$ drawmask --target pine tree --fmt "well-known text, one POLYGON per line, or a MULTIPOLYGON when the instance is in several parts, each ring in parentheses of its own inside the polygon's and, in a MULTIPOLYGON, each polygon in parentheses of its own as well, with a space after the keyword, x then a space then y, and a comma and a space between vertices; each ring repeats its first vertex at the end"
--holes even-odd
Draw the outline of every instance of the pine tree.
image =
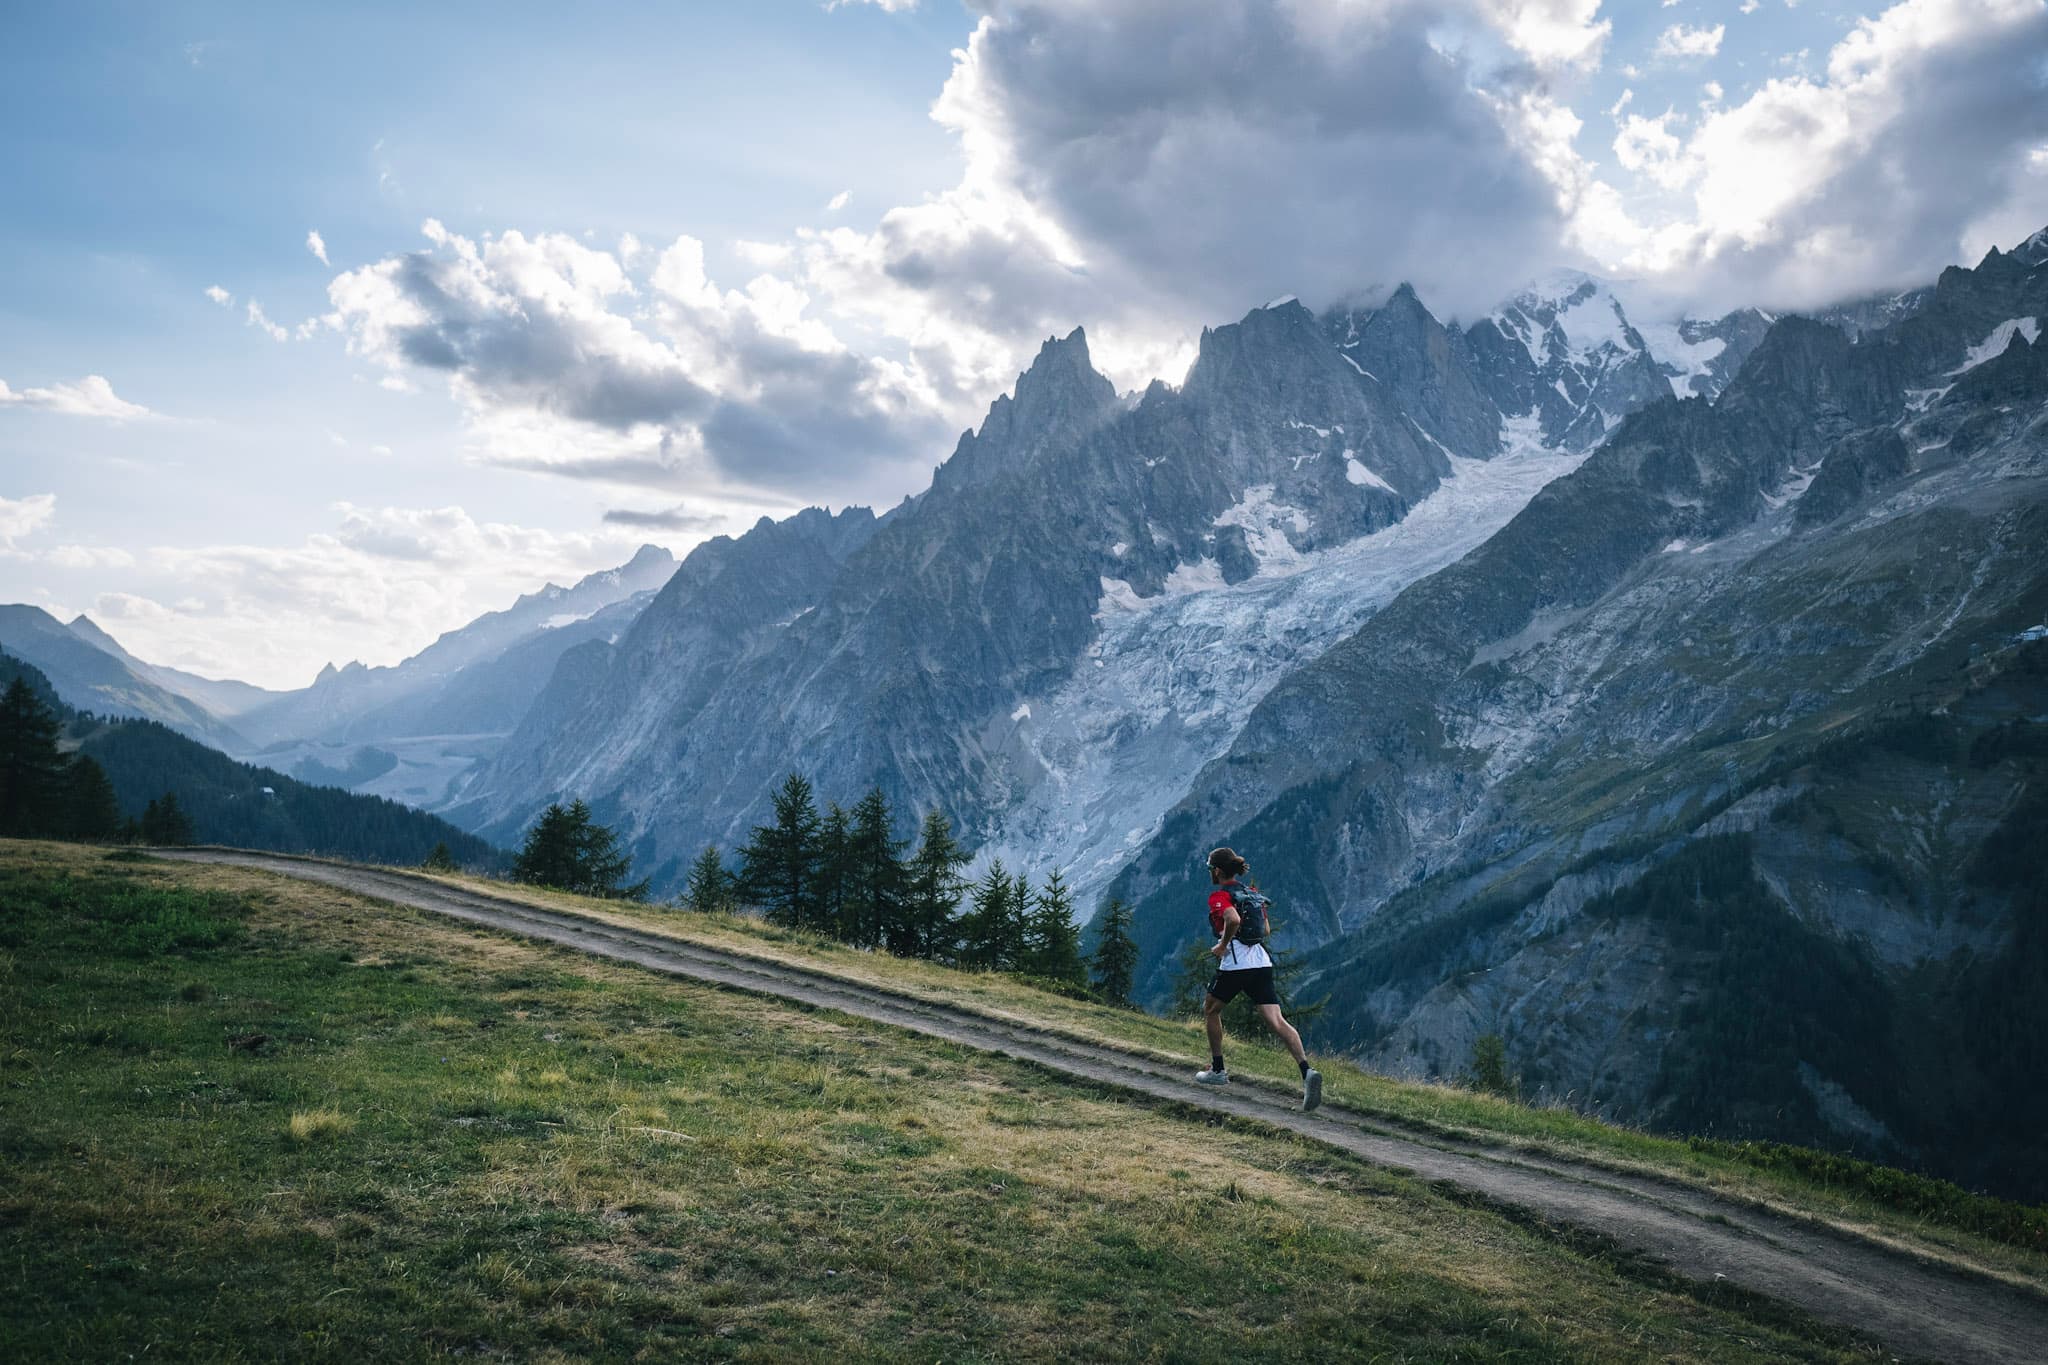
POLYGON ((452 873, 459 869, 445 841, 438 841, 422 865, 423 870, 439 873, 452 873))
POLYGON ((733 893, 732 876, 725 868, 716 845, 708 845, 691 865, 683 897, 683 905, 692 910, 705 913, 726 911, 732 909, 733 893))
POLYGON ((1020 970, 1024 968, 1027 954, 1030 918, 1033 905, 1033 893, 1027 876, 1021 873, 1014 878, 1005 906, 1006 913, 1002 921, 1001 959, 1004 970, 1020 970))
POLYGON ((195 840, 191 821, 182 808, 174 792, 167 792, 162 796, 149 802, 142 819, 140 832, 142 843, 159 846, 178 846, 190 844, 195 840))
POLYGON ((512 873, 514 880, 525 883, 567 889, 577 878, 573 824, 570 810, 559 803, 550 803, 527 835, 515 860, 512 873))
POLYGON ((645 898, 649 884, 647 880, 629 885, 623 883, 631 868, 631 855, 618 848, 615 832, 593 820, 587 804, 578 798, 567 807, 551 803, 528 835, 512 869, 515 880, 597 897, 638 900, 645 898))
POLYGON ((122 819, 114 789, 104 770, 94 759, 82 753, 74 756, 63 775, 63 834, 69 838, 94 841, 115 839, 121 831, 122 819))
POLYGON ((848 922, 847 900, 853 873, 851 828, 848 813, 835 802, 830 804, 820 825, 818 891, 814 922, 808 927, 821 934, 851 942, 851 927, 848 922))
POLYGON ((1111 1004, 1127 1007, 1134 1006, 1131 996, 1138 957, 1138 948, 1131 934, 1132 910, 1121 898, 1112 898, 1102 912, 1096 946, 1091 962, 1093 982, 1098 992, 1111 1004))
POLYGON ((594 821, 586 804, 580 799, 571 804, 570 816, 574 826, 574 847, 580 883, 570 889, 597 897, 638 901, 646 899, 650 884, 649 878, 628 885, 624 879, 630 874, 632 859, 630 853, 620 848, 615 831, 594 821))
POLYGON ((960 923, 960 957, 963 965, 1000 970, 1010 964, 1006 951, 1013 885, 1000 859, 995 859, 971 892, 971 907, 960 923))
POLYGON ((0 836, 29 837, 56 832, 60 819, 62 760, 57 743, 59 728, 57 719, 19 675, 0 697, 0 836))
POLYGON ((862 947, 894 946, 896 926, 904 919, 907 893, 907 872, 901 857, 905 842, 894 837, 894 821, 884 793, 877 787, 870 790, 853 809, 844 917, 848 931, 842 937, 862 947))
POLYGON ((1078 985, 1085 983, 1086 977, 1079 947, 1079 931, 1074 921, 1071 892, 1058 868, 1053 868, 1032 904, 1026 923, 1025 970, 1035 975, 1078 985))
POLYGON ((747 898, 764 909, 770 921, 785 927, 803 927, 817 923, 821 853, 821 823, 814 804, 811 784, 799 774, 792 772, 772 798, 776 822, 755 828, 748 844, 741 851, 742 866, 741 881, 747 898))
POLYGON ((950 958, 956 954, 958 937, 957 911, 964 886, 959 870, 972 858, 954 839, 949 822, 941 811, 929 811, 922 824, 919 844, 905 870, 905 891, 899 920, 886 932, 889 950, 900 955, 937 959, 950 958))

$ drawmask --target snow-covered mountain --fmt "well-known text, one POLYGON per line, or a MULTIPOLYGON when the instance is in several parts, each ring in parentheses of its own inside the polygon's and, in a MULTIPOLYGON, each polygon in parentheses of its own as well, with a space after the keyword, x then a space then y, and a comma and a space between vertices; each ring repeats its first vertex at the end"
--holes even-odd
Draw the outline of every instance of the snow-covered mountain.
POLYGON ((2048 967, 2037 850, 2048 821, 2048 445, 2048 264, 1995 251, 1974 269, 1951 268, 1903 320, 1860 336, 1804 318, 1779 318, 1717 399, 1649 404, 1470 553, 1410 584, 1344 638, 1277 681, 1111 885, 1133 901, 1157 992, 1203 886, 1188 850, 1224 842, 1253 852, 1295 947, 1315 949, 1303 990, 1329 996, 1321 1038, 1392 1070, 1456 1075, 1481 1034, 1500 1034, 1530 1090, 1637 1122, 1844 1146, 2039 1198, 2042 1105, 2012 1103, 2048 1044, 2048 1010, 2028 982, 2048 967))
POLYGON ((732 844, 762 817, 767 791, 789 769, 807 771, 828 799, 850 800, 876 782, 904 808, 943 808, 987 851, 1025 868, 1066 867, 1087 902, 1242 723, 1267 686, 1339 639, 1403 586, 1484 540, 1631 407, 1671 395, 1675 379, 1717 385, 1714 357, 1754 344, 1739 319, 1660 361, 1600 281, 1573 276, 1553 295, 1532 291, 1470 329, 1447 326, 1405 285, 1378 307, 1316 315, 1286 298, 1206 333, 1184 385, 1156 384, 1129 404, 1090 366, 1083 333, 1047 342, 1035 362, 937 472, 930 490, 830 553, 811 547, 837 521, 819 512, 701 548, 616 648, 578 651, 500 756, 461 784, 448 809, 471 826, 509 840, 548 799, 579 794, 624 828, 660 884, 705 843, 732 844), (722 572, 722 563, 767 556, 792 567, 768 582, 722 572))

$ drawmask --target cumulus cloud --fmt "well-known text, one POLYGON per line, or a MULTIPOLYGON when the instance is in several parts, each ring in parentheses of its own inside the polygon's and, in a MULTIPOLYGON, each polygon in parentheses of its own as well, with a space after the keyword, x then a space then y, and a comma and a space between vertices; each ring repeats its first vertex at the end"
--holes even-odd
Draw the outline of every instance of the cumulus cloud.
POLYGON ((966 166, 958 186, 884 214, 872 230, 812 230, 801 237, 802 278, 840 312, 903 342, 939 399, 994 393, 1042 337, 1085 321, 1096 358, 1127 384, 1185 363, 1193 332, 1282 292, 1318 304, 1409 278, 1439 310, 1470 313, 1489 306, 1558 252, 1572 186, 1546 164, 1577 123, 1552 97, 1545 82, 1596 62, 1609 30, 1593 0, 1398 0, 1374 6, 1222 0, 1194 7, 1168 0, 1016 0, 985 12, 934 107, 934 117, 957 136, 966 166))
POLYGON ((320 233, 316 230, 309 230, 306 239, 306 248, 324 265, 330 265, 326 245, 320 233))
POLYGON ((1805 306, 1931 278, 1942 266, 1989 246, 1983 225, 2048 221, 2048 187, 2030 169, 2028 157, 2048 141, 2048 4, 2041 0, 1907 0, 1860 22, 1828 54, 1825 77, 1797 75, 1772 79, 1739 104, 1708 107, 1676 152, 1667 140, 1642 129, 1630 147, 1636 170, 1688 195, 1687 211, 1645 224, 1619 217, 1606 223, 1619 264, 1690 286, 1713 302, 1805 306))
POLYGON ((204 292, 206 297, 218 305, 224 307, 232 306, 233 296, 222 287, 216 284, 208 287, 204 292))
POLYGON ((51 523, 55 516, 56 498, 54 494, 45 493, 29 495, 19 499, 0 497, 0 547, 12 550, 16 541, 34 533, 51 523))
POLYGON ((1653 56, 1665 59, 1681 60, 1711 57, 1719 52, 1725 32, 1725 25, 1718 24, 1711 27, 1699 26, 1672 25, 1661 33, 1653 49, 1653 56))
POLYGON ((926 465, 944 425, 904 366, 856 354, 810 312, 810 294, 790 280, 764 273, 739 290, 722 289, 706 276, 702 243, 684 235, 658 254, 644 279, 630 275, 621 258, 562 234, 508 232, 471 240, 430 219, 423 229, 432 247, 346 272, 329 286, 336 319, 352 351, 386 368, 388 379, 440 375, 463 406, 484 457, 505 466, 677 490, 704 479, 721 486, 843 496, 896 488, 907 469, 926 465))
POLYGON ((0 407, 12 406, 115 421, 124 421, 157 416, 145 406, 129 402, 118 397, 106 377, 94 374, 69 384, 61 383, 16 391, 0 380, 0 407))
POLYGON ((831 213, 836 213, 846 208, 851 201, 851 192, 847 190, 842 190, 831 197, 826 206, 826 212, 831 213))

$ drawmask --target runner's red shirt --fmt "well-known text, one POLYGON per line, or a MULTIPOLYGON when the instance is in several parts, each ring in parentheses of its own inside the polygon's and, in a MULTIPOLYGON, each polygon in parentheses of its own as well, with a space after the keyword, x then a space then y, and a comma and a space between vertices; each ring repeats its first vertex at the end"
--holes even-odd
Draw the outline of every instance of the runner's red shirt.
POLYGON ((1234 880, 1217 887, 1208 897, 1208 911, 1212 932, 1220 936, 1223 930, 1227 914, 1234 907, 1231 889, 1238 884, 1234 880))

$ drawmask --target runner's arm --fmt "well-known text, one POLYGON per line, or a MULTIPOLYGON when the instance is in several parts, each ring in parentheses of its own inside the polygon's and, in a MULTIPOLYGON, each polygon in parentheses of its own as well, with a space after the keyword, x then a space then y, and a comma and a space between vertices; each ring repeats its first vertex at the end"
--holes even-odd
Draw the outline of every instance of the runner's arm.
POLYGON ((1220 937, 1210 953, 1220 959, 1227 953, 1242 922, 1241 916, 1234 906, 1227 906, 1223 912, 1223 923, 1220 937))

